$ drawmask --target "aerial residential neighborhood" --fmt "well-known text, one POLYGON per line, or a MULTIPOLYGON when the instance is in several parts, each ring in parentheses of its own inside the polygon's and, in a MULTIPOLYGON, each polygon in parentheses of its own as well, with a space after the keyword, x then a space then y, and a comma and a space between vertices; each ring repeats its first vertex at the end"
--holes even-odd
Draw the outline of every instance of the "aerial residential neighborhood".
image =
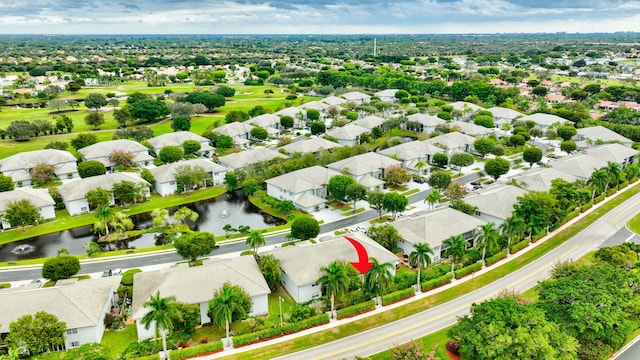
POLYGON ((636 207, 640 173, 637 92, 639 38, 632 32, 621 39, 601 34, 559 37, 553 34, 474 37, 473 48, 465 36, 318 36, 238 36, 78 37, 52 36, 47 44, 39 36, 0 36, 0 216, 0 359, 88 359, 93 352, 99 359, 204 358, 340 358, 401 359, 404 352, 416 352, 416 358, 487 359, 516 357, 514 348, 485 337, 478 329, 491 328, 515 340, 529 333, 544 350, 523 344, 523 359, 607 359, 632 341, 639 327, 636 308, 640 230, 636 207), (511 327, 503 325, 505 314, 521 320, 511 327))

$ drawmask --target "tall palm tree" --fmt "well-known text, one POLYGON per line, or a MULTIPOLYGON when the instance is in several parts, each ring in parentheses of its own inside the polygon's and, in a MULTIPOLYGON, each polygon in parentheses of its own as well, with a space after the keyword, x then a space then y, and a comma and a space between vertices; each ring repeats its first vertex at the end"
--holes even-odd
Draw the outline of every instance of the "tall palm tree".
POLYGON ((447 249, 444 256, 450 256, 452 261, 451 269, 453 278, 455 281, 455 263, 462 259, 466 252, 467 247, 467 243, 461 235, 455 235, 444 241, 443 244, 447 246, 447 249))
POLYGON ((229 326, 233 319, 234 314, 241 318, 247 317, 247 310, 242 306, 243 302, 241 296, 240 288, 236 285, 232 285, 229 283, 225 283, 219 290, 214 293, 214 297, 209 303, 209 307, 213 323, 220 326, 224 323, 227 342, 227 346, 229 346, 229 326))
POLYGON ((485 261, 487 248, 492 248, 496 246, 499 238, 499 234, 493 222, 488 222, 490 223, 483 224, 480 229, 480 232, 476 233, 475 239, 478 243, 482 244, 483 249, 482 254, 482 266, 485 267, 486 263, 485 261))
POLYGON ((409 258, 410 264, 418 269, 417 275, 417 279, 416 292, 419 293, 421 292, 421 272, 423 268, 427 268, 431 263, 434 252, 428 243, 415 243, 414 246, 414 251, 410 253, 409 258))
POLYGON ((606 192, 606 188, 609 182, 609 176, 605 169, 596 169, 592 174, 590 178, 588 179, 587 184, 592 186, 592 193, 591 200, 593 203, 595 196, 596 190, 600 190, 604 188, 604 192, 606 192))
POLYGON ((97 207, 95 217, 99 220, 103 222, 105 226, 105 231, 107 236, 109 233, 109 229, 108 225, 109 221, 113 218, 114 214, 114 210, 107 204, 97 207))
POLYGON ((426 162, 423 160, 421 159, 417 161, 415 165, 415 168, 419 170, 420 173, 423 173, 423 169, 427 166, 426 162))
POLYGON ((429 194, 425 199, 424 201, 429 203, 430 207, 433 208, 435 204, 440 203, 442 200, 442 194, 436 189, 432 189, 432 190, 429 194))
POLYGON ((248 246, 253 248, 254 254, 258 255, 257 250, 257 249, 265 244, 265 239, 263 235, 262 234, 262 230, 252 230, 248 236, 246 240, 246 243, 248 246))
POLYGON ((163 351, 168 360, 168 354, 166 344, 166 335, 173 330, 173 324, 172 319, 181 319, 181 315, 176 305, 176 300, 174 296, 162 298, 159 291, 157 291, 156 294, 151 296, 149 300, 144 303, 144 306, 151 310, 145 314, 141 321, 147 330, 153 322, 155 325, 155 331, 156 337, 161 333, 162 339, 163 351))
POLYGON ((524 238, 527 228, 526 224, 522 218, 515 216, 511 216, 506 219, 500 226, 501 233, 507 238, 507 255, 510 255, 510 247, 513 239, 517 239, 519 240, 524 238))
POLYGON ((625 168, 625 172, 627 176, 627 178, 637 178, 640 173, 640 166, 636 163, 634 163, 629 165, 625 168))
POLYGON ((615 162, 609 161, 606 165, 605 170, 609 176, 611 181, 615 181, 616 185, 616 187, 618 186, 620 181, 620 177, 622 173, 622 169, 620 168, 619 164, 615 162))
POLYGON ((366 291, 371 294, 376 296, 376 303, 379 303, 379 300, 382 295, 389 287, 393 279, 393 271, 394 265, 391 263, 379 263, 377 259, 373 258, 369 259, 374 263, 364 276, 364 286, 366 291))
POLYGON ((336 261, 330 263, 328 267, 321 268, 322 275, 318 281, 324 289, 326 286, 326 293, 330 296, 331 316, 333 319, 334 315, 335 296, 343 293, 349 288, 349 279, 346 264, 336 261))

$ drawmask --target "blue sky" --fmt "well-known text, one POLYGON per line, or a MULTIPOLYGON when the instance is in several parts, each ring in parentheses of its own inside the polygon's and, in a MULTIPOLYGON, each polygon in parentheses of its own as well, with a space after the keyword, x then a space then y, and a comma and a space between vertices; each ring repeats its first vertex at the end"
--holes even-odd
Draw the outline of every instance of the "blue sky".
POLYGON ((410 33, 502 33, 525 32, 595 32, 640 31, 640 0, 541 0, 401 0, 391 1, 369 0, 221 0, 116 0, 111 2, 103 0, 0 0, 0 34, 242 34, 387 34, 410 33))

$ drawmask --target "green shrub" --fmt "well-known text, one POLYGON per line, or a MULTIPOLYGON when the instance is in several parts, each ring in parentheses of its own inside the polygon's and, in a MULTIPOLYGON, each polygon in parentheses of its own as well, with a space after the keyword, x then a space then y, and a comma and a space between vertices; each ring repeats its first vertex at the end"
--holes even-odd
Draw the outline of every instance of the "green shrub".
POLYGON ((485 259, 485 262, 487 266, 491 265, 502 259, 506 257, 508 251, 504 250, 496 254, 485 259))
POLYGON ((344 308, 337 311, 337 318, 340 319, 352 317, 366 312, 374 310, 376 306, 375 300, 370 300, 365 302, 344 308))
POLYGON ((448 283, 452 280, 451 274, 447 274, 437 278, 426 281, 421 284, 421 290, 424 292, 439 287, 448 283))
POLYGON ((11 284, 9 283, 3 283, 1 284, 0 285, 0 289, 5 288, 11 288, 11 284))
POLYGON ((478 262, 471 265, 462 268, 455 271, 455 275, 456 279, 458 279, 467 275, 471 273, 479 270, 483 267, 481 262, 478 262))
POLYGON ((568 213, 565 217, 564 221, 562 222, 564 223, 572 219, 578 215, 579 215, 580 211, 580 209, 577 209, 573 211, 568 213))
POLYGON ((238 347, 265 340, 285 334, 288 334, 296 332, 319 325, 329 323, 329 314, 322 314, 307 319, 305 320, 293 323, 287 323, 280 327, 276 326, 255 332, 236 336, 233 337, 233 346, 238 347))
POLYGON ((616 193, 618 189, 619 188, 613 187, 612 188, 607 190, 606 196, 608 197, 616 193))
POLYGON ((143 270, 136 268, 133 269, 130 269, 124 272, 122 276, 121 283, 122 285, 127 286, 132 286, 133 284, 133 278, 134 274, 141 272, 143 270))
POLYGON ((154 354, 152 355, 148 355, 140 357, 137 357, 133 359, 135 360, 155 360, 159 359, 159 355, 158 354, 154 354))
POLYGON ((401 290, 382 296, 382 304, 385 306, 402 300, 406 299, 415 295, 415 290, 412 288, 408 288, 401 290))
POLYGON ((601 194, 595 197, 594 202, 596 204, 600 202, 605 199, 606 194, 602 193, 604 194, 601 194))
POLYGON ((517 252, 528 246, 528 240, 523 240, 511 246, 511 252, 512 254, 517 252))
POLYGON ((589 209, 593 206, 593 203, 592 202, 588 202, 586 203, 581 207, 580 211, 583 212, 587 211, 589 209))
POLYGON ((223 348, 223 341, 216 341, 216 342, 204 344, 178 350, 174 350, 170 351, 170 358, 173 360, 180 360, 189 358, 194 357, 200 355, 209 354, 221 351, 223 348))

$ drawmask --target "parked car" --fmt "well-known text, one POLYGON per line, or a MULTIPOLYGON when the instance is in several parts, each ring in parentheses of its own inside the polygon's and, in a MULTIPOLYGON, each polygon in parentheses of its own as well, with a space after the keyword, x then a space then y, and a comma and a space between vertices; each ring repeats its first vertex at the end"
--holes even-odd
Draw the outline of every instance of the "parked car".
POLYGON ((123 272, 122 269, 116 268, 118 269, 105 269, 102 274, 102 277, 108 277, 113 276, 122 275, 123 272))
POLYGON ((420 184, 424 184, 426 182, 425 179, 424 179, 420 177, 413 177, 413 181, 420 184))

